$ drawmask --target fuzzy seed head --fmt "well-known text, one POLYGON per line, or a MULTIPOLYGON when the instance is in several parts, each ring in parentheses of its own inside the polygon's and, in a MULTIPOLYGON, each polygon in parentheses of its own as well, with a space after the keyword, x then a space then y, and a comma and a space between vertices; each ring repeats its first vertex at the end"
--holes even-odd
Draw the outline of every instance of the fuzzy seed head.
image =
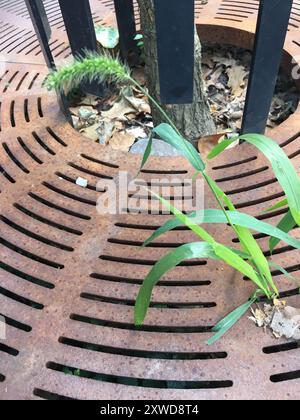
POLYGON ((116 84, 125 83, 129 81, 130 77, 130 71, 128 67, 115 58, 108 54, 98 54, 90 52, 86 52, 85 57, 76 58, 73 63, 63 66, 59 69, 49 74, 43 85, 50 91, 53 90, 62 90, 69 91, 73 88, 79 86, 83 81, 87 81, 91 82, 96 81, 100 83, 106 82, 116 84))

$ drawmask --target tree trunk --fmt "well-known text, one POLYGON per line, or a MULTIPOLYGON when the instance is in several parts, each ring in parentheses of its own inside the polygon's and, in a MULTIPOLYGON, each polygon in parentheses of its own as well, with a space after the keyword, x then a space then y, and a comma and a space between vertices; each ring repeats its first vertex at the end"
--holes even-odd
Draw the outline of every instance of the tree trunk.
MULTIPOLYGON (((195 30, 195 65, 194 88, 194 100, 193 104, 179 105, 168 105, 164 107, 171 118, 179 129, 189 141, 195 144, 200 137, 216 133, 215 125, 211 115, 208 103, 202 74, 201 63, 201 44, 197 33, 195 30)), ((140 10, 142 31, 144 36, 146 68, 146 73, 149 91, 159 102, 160 93, 159 82, 159 76, 157 60, 157 55, 156 32, 153 0, 138 0, 140 10)), ((152 112, 155 126, 164 120, 157 110, 152 108, 152 112)))

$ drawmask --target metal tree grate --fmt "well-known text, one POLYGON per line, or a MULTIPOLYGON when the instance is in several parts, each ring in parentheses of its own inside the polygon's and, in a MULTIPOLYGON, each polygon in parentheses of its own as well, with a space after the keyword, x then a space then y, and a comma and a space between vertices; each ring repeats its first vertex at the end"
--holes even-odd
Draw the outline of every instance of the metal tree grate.
MULTIPOLYGON (((138 247, 167 216, 133 215, 100 217, 94 208, 99 195, 96 191, 96 183, 101 179, 116 177, 120 168, 135 175, 140 158, 106 149, 82 137, 66 123, 58 108, 56 97, 40 87, 47 70, 23 2, 2 0, 0 38, 0 110, 0 200, 0 311, 6 321, 6 339, 0 341, 0 399, 170 399, 192 399, 295 398, 299 396, 300 372, 298 344, 278 341, 256 328, 246 318, 220 342, 208 348, 204 341, 211 335, 210 329, 222 316, 247 299, 253 287, 227 266, 206 261, 185 263, 167 275, 155 290, 151 309, 144 326, 138 330, 133 325, 133 305, 139 286, 151 266, 166 250, 193 239, 189 231, 170 232, 146 250, 138 247), (75 182, 79 175, 89 180, 88 189, 81 189, 75 182)), ((266 161, 249 145, 243 143, 235 154, 231 151, 215 162, 211 174, 231 197, 238 208, 267 221, 275 224, 285 210, 262 214, 264 210, 276 202, 283 194, 266 161)), ((206 5, 197 4, 197 19, 201 18, 203 38, 250 47, 253 40, 257 2, 249 1, 247 7, 239 2, 209 0, 206 5)), ((152 158, 143 174, 144 179, 179 179, 181 183, 192 174, 191 168, 180 158, 164 159, 152 158)), ((274 131, 273 135, 298 168, 300 164, 300 109, 274 131)), ((58 60, 71 54, 60 14, 55 2, 49 0, 46 4, 53 31, 50 47, 58 60)), ((289 68, 292 57, 299 58, 300 42, 297 14, 300 2, 295 0, 286 47, 285 66, 289 68)), ((273 258, 296 276, 300 270, 300 252, 281 245, 273 258)), ((114 22, 112 1, 91 1, 95 20, 104 23, 114 22)), ((283 295, 291 305, 299 306, 299 295, 295 285, 275 271, 283 295)), ((210 229, 219 239, 229 244, 235 240, 230 230, 222 227, 210 229)), ((258 235, 259 242, 267 253, 267 239, 258 235)), ((207 190, 207 208, 215 205, 207 190)))

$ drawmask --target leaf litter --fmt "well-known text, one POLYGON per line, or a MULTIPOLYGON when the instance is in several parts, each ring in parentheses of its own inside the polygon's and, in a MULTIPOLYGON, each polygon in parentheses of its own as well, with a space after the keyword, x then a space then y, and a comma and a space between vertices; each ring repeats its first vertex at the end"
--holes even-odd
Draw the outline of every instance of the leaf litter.
POLYGON ((266 329, 264 331, 270 330, 274 336, 278 339, 283 337, 287 339, 300 340, 300 310, 290 306, 287 306, 286 302, 275 299, 273 305, 269 304, 264 304, 263 307, 258 306, 256 309, 251 308, 252 316, 248 318, 255 323, 258 327, 266 329))
MULTIPOLYGON (((118 91, 110 86, 105 96, 101 98, 91 95, 76 97, 71 110, 74 127, 85 136, 93 141, 124 151, 139 150, 139 147, 131 148, 138 142, 149 137, 153 122, 148 98, 136 88, 124 87, 118 91)), ((251 52, 247 50, 225 45, 208 44, 203 46, 202 66, 210 108, 217 128, 217 134, 199 139, 199 150, 205 157, 215 145, 231 133, 235 134, 241 129, 243 113, 251 63, 251 52)), ((267 126, 271 129, 277 126, 290 116, 297 108, 299 99, 297 89, 292 81, 281 72, 278 79, 267 126)), ((146 86, 144 67, 141 65, 133 69, 133 77, 137 79, 142 86, 146 86)), ((115 38, 118 34, 106 33, 99 29, 101 36, 115 38)))
MULTIPOLYGON (((236 132, 241 129, 243 113, 245 102, 249 77, 252 56, 250 51, 244 49, 228 46, 222 46, 214 44, 208 44, 203 49, 202 67, 207 89, 208 98, 211 109, 218 131, 230 130, 236 132)), ((268 120, 268 128, 273 128, 279 125, 293 113, 294 113, 298 105, 299 97, 297 89, 293 81, 280 70, 268 120)))

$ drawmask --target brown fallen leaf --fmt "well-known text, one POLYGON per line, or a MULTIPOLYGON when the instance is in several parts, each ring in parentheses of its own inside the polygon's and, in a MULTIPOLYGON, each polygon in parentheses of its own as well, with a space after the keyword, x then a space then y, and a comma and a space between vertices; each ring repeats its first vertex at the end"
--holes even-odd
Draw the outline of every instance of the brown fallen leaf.
POLYGON ((97 131, 100 144, 108 145, 109 140, 112 136, 115 128, 115 123, 112 121, 108 121, 102 120, 104 121, 101 121, 97 131))
POLYGON ((151 113, 151 109, 149 103, 144 100, 146 99, 137 98, 134 96, 125 96, 126 99, 133 108, 135 108, 137 112, 142 113, 151 113))
POLYGON ((87 95, 84 99, 83 97, 82 101, 78 104, 86 107, 87 106, 97 106, 97 105, 99 102, 99 98, 96 96, 89 94, 91 95, 87 95))
POLYGON ((217 83, 220 77, 224 70, 222 66, 219 66, 212 74, 209 81, 207 83, 207 87, 211 86, 211 85, 215 86, 217 83))
POLYGON ((73 124, 73 125, 75 129, 79 129, 80 128, 79 117, 73 115, 71 116, 73 124))
POLYGON ((80 113, 83 112, 87 112, 85 113, 92 115, 90 114, 96 113, 96 112, 92 106, 84 106, 84 107, 80 105, 81 106, 71 107, 69 108, 72 115, 79 116, 80 113))
POLYGON ((198 141, 198 149, 202 157, 202 158, 206 159, 208 155, 211 151, 224 137, 227 133, 223 133, 225 132, 217 134, 201 137, 198 141))
POLYGON ((110 110, 106 111, 102 111, 101 115, 104 118, 112 120, 120 120, 124 119, 125 115, 133 113, 135 114, 136 113, 136 109, 130 104, 124 96, 122 96, 119 102, 116 102, 110 110))
POLYGON ((99 135, 98 131, 99 127, 99 122, 85 128, 81 130, 80 129, 80 134, 81 133, 86 137, 94 141, 96 141, 99 139, 99 135))
POLYGON ((244 88, 245 84, 244 80, 247 74, 245 70, 244 66, 233 66, 235 67, 227 68, 226 72, 229 78, 228 82, 228 86, 231 90, 232 94, 233 95, 237 97, 241 96, 244 91, 244 88))
POLYGON ((135 141, 135 136, 126 132, 115 132, 109 142, 109 146, 116 150, 127 152, 128 152, 130 148, 133 144, 135 141))

